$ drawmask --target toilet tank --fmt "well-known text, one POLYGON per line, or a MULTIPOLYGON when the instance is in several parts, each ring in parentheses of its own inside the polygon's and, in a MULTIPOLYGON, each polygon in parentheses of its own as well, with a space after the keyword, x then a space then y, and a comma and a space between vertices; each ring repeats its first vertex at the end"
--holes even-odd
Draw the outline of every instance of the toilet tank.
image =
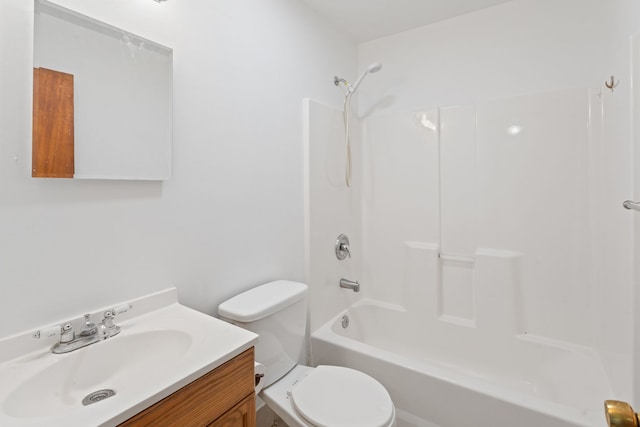
POLYGON ((279 280, 253 288, 230 299, 219 305, 218 312, 220 318, 229 322, 258 334, 259 340, 255 347, 255 359, 267 368, 263 383, 265 388, 279 379, 292 369, 295 365, 306 361, 307 297, 308 286, 302 283, 283 280, 279 280))

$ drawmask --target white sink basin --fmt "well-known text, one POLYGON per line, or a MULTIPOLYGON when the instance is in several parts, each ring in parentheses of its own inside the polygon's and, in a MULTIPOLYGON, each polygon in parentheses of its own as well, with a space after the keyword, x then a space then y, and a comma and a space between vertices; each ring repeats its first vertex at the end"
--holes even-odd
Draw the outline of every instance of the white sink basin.
MULTIPOLYGON (((167 292, 176 298, 169 304, 134 317, 137 303, 126 320, 116 321, 123 331, 114 337, 66 354, 54 354, 49 351, 52 341, 40 350, 0 363, 0 426, 43 426, 62 425, 70 427, 115 426, 252 346, 257 340, 257 335, 178 304, 175 289, 167 292), (87 395, 105 389, 113 390, 114 395, 84 406, 82 401, 87 395)), ((0 340, 0 355, 7 342, 0 340)))
POLYGON ((191 336, 186 332, 174 330, 163 330, 135 333, 124 336, 119 335, 110 339, 70 353, 44 370, 37 373, 16 388, 6 399, 3 406, 4 412, 11 416, 19 418, 45 417, 81 408, 83 398, 93 392, 105 389, 114 390, 117 397, 118 391, 125 390, 130 382, 148 380, 168 366, 175 366, 192 344, 191 336))

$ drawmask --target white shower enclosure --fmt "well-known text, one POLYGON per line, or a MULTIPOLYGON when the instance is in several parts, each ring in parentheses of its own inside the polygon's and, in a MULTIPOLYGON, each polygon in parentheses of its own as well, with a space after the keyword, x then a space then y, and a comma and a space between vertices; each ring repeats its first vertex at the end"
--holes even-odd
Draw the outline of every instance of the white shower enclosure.
POLYGON ((343 185, 344 143, 341 108, 305 100, 306 245, 307 279, 311 287, 311 323, 312 333, 346 310, 353 313, 397 313, 394 334, 388 327, 345 335, 362 337, 368 344, 432 362, 491 384, 510 384, 514 393, 523 392, 592 416, 583 425, 600 425, 603 399, 625 399, 640 409, 640 375, 634 361, 640 341, 637 286, 640 264, 640 214, 622 208, 625 199, 640 201, 640 143, 638 130, 640 97, 640 52, 635 34, 640 34, 640 10, 631 1, 520 0, 367 43, 359 46, 359 65, 384 62, 384 69, 360 88, 352 129, 354 181, 350 190, 343 185), (332 250, 336 238, 341 233, 350 235, 352 258, 338 262, 332 250), (337 287, 341 277, 362 283, 358 294, 337 287), (539 349, 524 355, 505 357, 505 352, 522 347, 539 349), (605 86, 612 76, 620 84, 612 91, 605 86), (362 303, 385 309, 348 309, 362 303))
MULTIPOLYGON (((631 385, 631 326, 629 322, 611 331, 600 330, 631 314, 630 288, 626 297, 620 298, 625 288, 601 276, 608 259, 599 240, 607 238, 607 224, 599 221, 609 210, 601 208, 610 196, 599 186, 607 177, 601 162, 605 145, 605 110, 612 94, 596 89, 583 88, 478 102, 474 104, 371 116, 365 119, 359 149, 359 171, 350 190, 341 189, 339 179, 339 142, 332 142, 331 133, 339 133, 340 112, 307 100, 309 170, 316 178, 309 181, 309 278, 317 299, 312 298, 312 311, 326 312, 326 298, 341 277, 361 280, 363 297, 387 308, 367 312, 387 314, 368 335, 373 346, 466 375, 474 385, 479 378, 486 381, 487 391, 499 384, 498 395, 525 393, 554 407, 559 405, 571 412, 589 414, 588 418, 572 420, 579 425, 598 425, 603 399, 629 396, 631 385), (332 258, 331 240, 341 232, 353 233, 352 246, 353 260, 342 263, 332 258)), ((359 296, 345 292, 338 297, 346 307, 359 296)), ((370 323, 373 318, 370 314, 354 320, 370 323)), ((620 201, 614 207, 624 216, 620 201)))

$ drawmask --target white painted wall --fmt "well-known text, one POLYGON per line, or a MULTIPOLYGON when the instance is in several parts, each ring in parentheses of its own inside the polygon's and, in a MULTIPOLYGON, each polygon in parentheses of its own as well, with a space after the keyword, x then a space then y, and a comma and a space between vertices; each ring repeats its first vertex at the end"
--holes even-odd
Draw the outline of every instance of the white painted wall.
MULTIPOLYGON (((529 181, 529 187, 555 180, 579 189, 586 200, 571 209, 580 210, 574 222, 566 211, 554 216, 569 233, 558 236, 558 246, 548 253, 556 253, 547 265, 547 273, 572 280, 571 285, 553 290, 548 281, 538 288, 530 287, 524 298, 525 322, 541 335, 595 347, 607 370, 616 396, 631 399, 631 339, 633 331, 632 280, 632 216, 621 208, 621 202, 631 196, 631 76, 630 37, 640 31, 640 5, 630 0, 597 0, 586 2, 578 0, 519 0, 359 45, 359 67, 362 71, 372 62, 382 62, 385 68, 360 87, 360 115, 369 121, 389 120, 387 114, 424 111, 437 107, 480 105, 506 107, 517 96, 560 93, 569 89, 603 88, 604 81, 614 74, 621 83, 615 93, 605 92, 597 101, 584 99, 584 104, 596 107, 572 116, 571 125, 576 131, 556 148, 570 158, 571 144, 583 144, 589 148, 575 152, 580 158, 575 169, 588 181, 582 188, 579 181, 568 182, 561 166, 552 168, 552 180, 529 181), (574 265, 576 256, 583 255, 584 271, 578 265, 574 275, 555 258, 562 256, 563 235, 572 239, 566 250, 580 249, 568 257, 574 265), (573 232, 578 229, 584 230, 588 223, 589 240, 573 232), (586 124, 590 116, 590 129, 575 127, 580 123, 586 124)), ((496 215, 503 215, 504 204, 497 200, 493 207, 496 215)), ((520 194, 513 188, 506 193, 531 200, 536 195, 520 194)), ((533 227, 531 244, 543 237, 533 227)), ((518 116, 529 107, 514 107, 513 114, 518 116)), ((480 225, 486 243, 491 240, 487 229, 480 225)), ((530 110, 526 119, 535 122, 536 110, 530 110)), ((458 179, 447 169, 443 178, 458 179)), ((415 163, 415 155, 409 155, 405 162, 415 163)), ((372 218, 380 212, 368 214, 365 205, 364 216, 372 218)), ((552 125, 562 127, 562 116, 552 125)), ((489 135, 486 143, 499 141, 489 135)), ((401 293, 389 284, 389 292, 401 293)), ((381 266, 381 260, 374 260, 372 265, 381 266)), ((490 206, 483 210, 488 219, 490 206)), ((576 200, 576 192, 566 200, 576 200)), ((527 173, 521 168, 512 172, 519 173, 527 173)), ((456 181, 451 188, 464 185, 456 181)), ((366 151, 368 135, 363 143, 366 151)), ((561 209, 556 205, 547 209, 561 209)))
POLYGON ((359 45, 359 66, 361 70, 374 61, 382 62, 385 70, 359 89, 361 113, 369 112, 376 104, 376 112, 421 109, 432 106, 459 105, 485 99, 490 99, 579 87, 586 87, 602 81, 614 73, 622 82, 622 88, 629 89, 629 37, 640 30, 640 18, 636 12, 639 7, 633 0, 559 0, 515 0, 497 6, 359 45))
POLYGON ((334 74, 354 75, 356 71, 356 45, 296 0, 201 0, 184 2, 61 0, 57 3, 174 48, 174 119, 173 178, 168 182, 90 181, 30 179, 30 151, 33 3, 23 0, 0 0, 0 245, 0 336, 22 331, 174 285, 183 303, 206 313, 215 313, 219 302, 249 287, 277 278, 303 280, 302 99, 308 96, 330 105, 339 105, 342 96, 332 83, 334 74))

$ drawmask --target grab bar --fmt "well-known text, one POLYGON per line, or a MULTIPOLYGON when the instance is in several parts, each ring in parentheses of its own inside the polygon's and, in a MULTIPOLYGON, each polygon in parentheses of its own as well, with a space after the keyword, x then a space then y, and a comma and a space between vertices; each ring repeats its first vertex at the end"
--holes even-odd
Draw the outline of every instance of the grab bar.
POLYGON ((472 268, 475 264, 475 257, 471 256, 459 255, 438 253, 438 257, 440 262, 443 266, 456 266, 468 268, 472 268))
POLYGON ((474 257, 458 255, 453 255, 440 253, 439 252, 438 257, 444 261, 449 261, 463 263, 472 263, 476 262, 474 257))
POLYGON ((623 207, 626 209, 631 210, 640 211, 640 202, 635 202, 628 200, 627 200, 623 203, 623 207))

